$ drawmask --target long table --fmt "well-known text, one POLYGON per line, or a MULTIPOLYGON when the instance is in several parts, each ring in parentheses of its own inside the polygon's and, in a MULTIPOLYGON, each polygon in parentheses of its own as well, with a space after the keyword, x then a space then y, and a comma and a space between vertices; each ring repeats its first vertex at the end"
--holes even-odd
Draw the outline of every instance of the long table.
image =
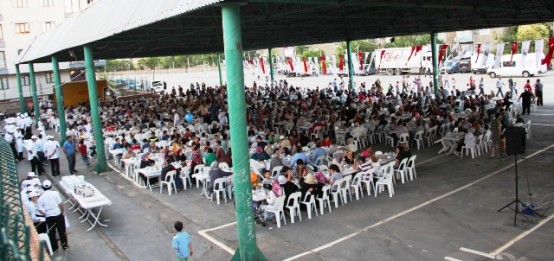
POLYGON ((97 225, 106 227, 108 226, 100 221, 100 217, 103 207, 108 205, 112 205, 112 202, 93 185, 75 176, 67 176, 62 178, 61 185, 70 197, 70 201, 75 209, 81 211, 82 215, 79 219, 83 219, 81 223, 87 221, 92 225, 87 231, 91 230, 97 225), (90 197, 85 197, 75 192, 75 186, 81 186, 83 185, 91 187, 94 191, 94 195, 90 197), (93 208, 98 208, 98 212, 94 213, 93 208))

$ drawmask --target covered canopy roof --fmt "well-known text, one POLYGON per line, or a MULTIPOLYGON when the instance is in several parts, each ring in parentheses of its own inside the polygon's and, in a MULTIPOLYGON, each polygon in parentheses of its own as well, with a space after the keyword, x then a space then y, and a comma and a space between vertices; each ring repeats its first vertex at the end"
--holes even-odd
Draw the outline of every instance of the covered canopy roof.
MULTIPOLYGON (((544 0, 243 0, 241 8, 243 49, 247 50, 267 48, 386 37, 403 35, 476 29, 554 21, 554 1, 544 0)), ((89 44, 93 47, 95 59, 105 59, 162 56, 223 52, 223 42, 221 9, 218 5, 224 2, 238 2, 229 0, 98 0, 75 17, 36 37, 18 59, 18 63, 37 62, 51 62, 51 55, 56 54, 60 61, 83 60, 82 45, 89 44)))

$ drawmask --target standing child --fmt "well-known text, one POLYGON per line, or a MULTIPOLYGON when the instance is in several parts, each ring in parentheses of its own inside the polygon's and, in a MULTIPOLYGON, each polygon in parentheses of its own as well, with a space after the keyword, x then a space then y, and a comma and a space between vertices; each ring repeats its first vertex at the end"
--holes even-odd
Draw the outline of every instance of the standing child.
POLYGON ((174 223, 174 227, 177 232, 173 237, 172 246, 176 251, 177 261, 188 261, 189 256, 193 255, 192 245, 190 236, 187 232, 183 231, 183 223, 179 221, 174 223))
POLYGON ((84 139, 80 139, 79 142, 78 149, 82 157, 83 162, 85 163, 86 167, 90 167, 90 164, 88 156, 87 147, 84 143, 84 139))

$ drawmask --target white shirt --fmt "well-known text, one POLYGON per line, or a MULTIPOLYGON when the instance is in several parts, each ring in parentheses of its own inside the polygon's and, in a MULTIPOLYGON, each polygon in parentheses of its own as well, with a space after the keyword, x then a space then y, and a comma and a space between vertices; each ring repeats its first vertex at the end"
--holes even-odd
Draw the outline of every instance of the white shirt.
POLYGON ((61 214, 61 210, 59 206, 62 202, 62 200, 60 194, 56 191, 47 190, 39 197, 38 201, 39 209, 45 212, 45 217, 57 216, 61 214))
POLYGON ((60 147, 61 147, 58 141, 51 140, 47 140, 44 145, 44 150, 45 156, 49 159, 55 159, 59 158, 60 154, 60 147), (52 154, 53 152, 53 156, 52 154))
POLYGON ((37 156, 37 150, 35 145, 34 142, 30 141, 26 141, 28 142, 25 147, 27 152, 27 159, 30 161, 35 157, 37 156))
POLYGON ((27 202, 25 204, 26 208, 33 223, 41 222, 45 221, 44 217, 37 217, 37 215, 41 215, 40 211, 39 213, 38 203, 34 203, 34 202, 28 199, 27 198, 27 202))

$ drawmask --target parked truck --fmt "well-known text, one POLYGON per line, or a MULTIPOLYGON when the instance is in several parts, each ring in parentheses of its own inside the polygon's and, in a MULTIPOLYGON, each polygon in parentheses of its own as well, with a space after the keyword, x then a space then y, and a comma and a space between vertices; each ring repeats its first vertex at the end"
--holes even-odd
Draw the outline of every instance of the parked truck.
POLYGON ((429 46, 423 46, 421 51, 412 51, 412 47, 393 48, 377 49, 375 52, 375 67, 377 72, 383 72, 392 75, 397 75, 405 73, 424 73, 427 68, 431 68, 432 60, 432 54, 429 50, 429 46))
MULTIPOLYGON (((75 81, 73 82, 69 82, 62 85, 62 98, 64 107, 77 105, 82 102, 87 102, 90 100, 89 97, 87 81, 75 81)), ((97 83, 97 93, 99 101, 104 101, 108 87, 107 81, 103 80, 99 80, 97 83)))

